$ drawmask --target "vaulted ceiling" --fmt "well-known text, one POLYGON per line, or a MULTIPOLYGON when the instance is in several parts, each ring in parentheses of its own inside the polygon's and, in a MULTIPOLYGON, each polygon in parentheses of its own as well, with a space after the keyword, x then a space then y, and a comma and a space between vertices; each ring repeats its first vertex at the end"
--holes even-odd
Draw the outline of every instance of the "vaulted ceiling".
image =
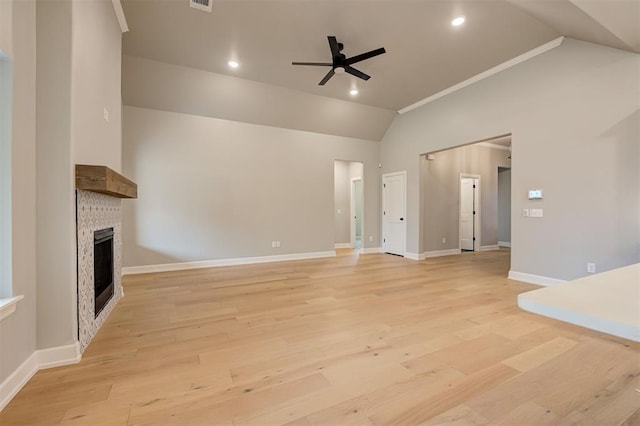
POLYGON ((567 36, 640 53, 640 3, 636 0, 481 0, 466 1, 434 0, 299 0, 213 0, 213 12, 209 13, 190 8, 188 0, 147 1, 143 0, 122 0, 130 31, 124 35, 123 48, 124 54, 237 77, 310 93, 397 111, 561 36, 567 36), (291 66, 291 61, 330 62, 331 56, 327 39, 331 34, 344 44, 344 54, 350 56, 381 47, 385 47, 387 53, 357 64, 357 68, 373 77, 365 82, 348 74, 336 75, 324 87, 317 84, 330 68, 291 66), (451 26, 451 20, 458 16, 465 16, 466 22, 458 27, 451 26), (241 63, 237 69, 230 69, 227 62, 232 59, 241 63), (355 87, 360 93, 354 97, 348 93, 355 87))

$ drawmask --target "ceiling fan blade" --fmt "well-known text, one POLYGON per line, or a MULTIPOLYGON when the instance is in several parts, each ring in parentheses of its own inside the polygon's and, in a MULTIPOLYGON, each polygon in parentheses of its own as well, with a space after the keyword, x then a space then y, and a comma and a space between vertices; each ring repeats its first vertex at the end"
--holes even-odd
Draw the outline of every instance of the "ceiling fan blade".
POLYGON ((340 51, 341 49, 337 40, 335 36, 328 36, 328 39, 332 55, 333 58, 341 56, 340 55, 340 51))
POLYGON ((325 85, 329 80, 335 73, 333 69, 331 69, 319 83, 319 85, 325 85))
POLYGON ((366 80, 370 79, 370 76, 348 65, 344 67, 344 68, 346 72, 352 75, 362 79, 366 81, 366 80))
POLYGON ((351 65, 370 58, 386 53, 386 51, 384 48, 380 48, 361 54, 357 55, 347 59, 346 62, 347 65, 351 65))
POLYGON ((292 65, 296 65, 313 66, 331 66, 334 64, 330 63, 311 62, 292 62, 292 65))

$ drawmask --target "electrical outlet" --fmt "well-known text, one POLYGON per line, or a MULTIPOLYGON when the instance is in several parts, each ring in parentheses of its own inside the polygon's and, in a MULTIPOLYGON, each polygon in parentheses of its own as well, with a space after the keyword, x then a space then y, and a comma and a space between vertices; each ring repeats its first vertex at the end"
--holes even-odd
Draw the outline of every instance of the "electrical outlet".
POLYGON ((369 236, 369 242, 372 242, 373 241, 373 237, 371 236, 369 236))
POLYGON ((341 214, 341 209, 337 209, 337 213, 338 215, 341 214))
POLYGON ((529 209, 523 209, 522 214, 523 217, 529 217, 529 209))
POLYGON ((271 243, 271 247, 274 248, 276 247, 276 241, 272 241, 271 243))
POLYGON ((280 245, 280 241, 276 241, 276 247, 278 247, 279 249, 280 245))
POLYGON ((109 123, 109 113, 105 106, 105 108, 103 110, 103 117, 105 122, 108 123, 109 123))
POLYGON ((444 237, 443 236, 442 241, 443 244, 446 243, 446 238, 444 237))
POLYGON ((596 273, 596 264, 594 263, 587 263, 587 272, 590 273, 596 273))

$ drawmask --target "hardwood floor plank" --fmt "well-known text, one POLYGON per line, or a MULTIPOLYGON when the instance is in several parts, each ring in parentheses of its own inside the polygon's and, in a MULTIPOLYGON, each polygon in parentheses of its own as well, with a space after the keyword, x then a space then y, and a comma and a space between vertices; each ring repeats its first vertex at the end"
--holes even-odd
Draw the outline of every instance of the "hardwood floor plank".
POLYGON ((560 355, 574 347, 578 342, 562 337, 558 337, 550 341, 544 343, 527 351, 520 353, 502 361, 502 363, 522 372, 530 370, 560 355))
POLYGON ((416 375, 407 380, 396 382, 387 386, 383 386, 316 412, 307 416, 310 423, 316 425, 339 424, 343 423, 350 424, 366 424, 371 423, 370 417, 378 410, 382 410, 386 412, 397 412, 409 408, 423 400, 427 396, 439 391, 453 381, 465 376, 453 368, 441 366, 425 373, 416 375))
POLYGON ((129 419, 131 409, 128 404, 120 402, 116 403, 109 401, 105 403, 96 403, 84 405, 70 409, 65 412, 64 416, 60 422, 60 426, 93 426, 97 425, 106 426, 126 426, 129 419))
POLYGON ((422 423, 450 409, 487 390, 505 382, 519 373, 515 370, 500 363, 486 369, 452 382, 445 388, 433 395, 425 396, 420 402, 409 408, 398 412, 381 408, 374 415, 370 417, 374 424, 417 424, 422 423))
POLYGON ((216 403, 211 394, 204 394, 194 398, 185 398, 182 402, 178 399, 169 399, 160 401, 152 406, 140 406, 132 408, 129 424, 134 425, 150 425, 168 423, 190 425, 223 422, 232 423, 234 417, 241 416, 246 413, 258 412, 280 403, 330 386, 326 379, 320 374, 316 374, 303 378, 263 389, 244 388, 238 396, 216 403))
POLYGON ((640 408, 638 408, 635 412, 621 423, 619 424, 622 426, 631 426, 640 425, 640 408))
POLYGON ((530 426, 556 425, 558 422, 558 416, 550 410, 546 409, 531 401, 525 403, 508 412, 497 421, 498 424, 511 425, 530 426))
POLYGON ((80 364, 39 371, 0 414, 0 425, 236 425, 330 425, 499 424, 510 425, 543 424, 639 425, 640 344, 524 312, 517 307, 517 295, 536 286, 505 279, 509 270, 509 250, 482 252, 415 261, 387 255, 359 256, 345 249, 334 258, 124 276, 125 295, 85 352, 80 364))
POLYGON ((444 425, 451 426, 478 426, 491 424, 489 421, 467 406, 463 404, 461 404, 423 423, 424 426, 440 426, 444 425))

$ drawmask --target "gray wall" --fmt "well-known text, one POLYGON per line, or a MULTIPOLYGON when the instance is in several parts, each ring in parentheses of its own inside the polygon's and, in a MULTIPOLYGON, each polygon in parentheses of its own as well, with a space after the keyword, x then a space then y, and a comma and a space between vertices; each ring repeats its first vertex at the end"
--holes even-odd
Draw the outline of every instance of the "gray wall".
POLYGON ((38 316, 37 339, 38 349, 69 344, 77 339, 76 317, 77 313, 76 298, 74 294, 76 279, 75 256, 75 213, 73 185, 73 160, 71 140, 71 95, 72 81, 71 77, 72 35, 72 1, 37 2, 37 122, 37 201, 39 207, 37 211, 37 232, 38 316))
POLYGON ((484 146, 474 145, 457 148, 436 153, 435 160, 426 160, 425 156, 421 156, 421 184, 424 206, 423 222, 424 248, 425 252, 459 248, 459 223, 460 173, 480 176, 480 246, 490 246, 497 245, 498 237, 498 167, 509 167, 508 151, 484 146), (441 242, 443 238, 447 239, 445 243, 441 242))
POLYGON ((602 271, 637 262, 639 257, 640 225, 638 221, 638 167, 640 56, 567 38, 561 46, 500 73, 396 118, 381 143, 381 159, 384 173, 406 170, 408 174, 407 251, 415 253, 422 252, 421 227, 420 154, 439 150, 508 133, 512 133, 512 270, 559 279, 570 279, 586 275, 586 262, 596 262, 598 270, 602 271), (532 207, 544 208, 545 217, 540 219, 524 218, 515 212, 532 207), (527 200, 528 189, 544 189, 545 199, 534 203, 527 200))
POLYGON ((334 198, 335 202, 334 211, 335 216, 334 227, 335 243, 351 243, 351 179, 359 177, 362 177, 362 165, 361 163, 336 160, 334 168, 334 198))
POLYGON ((123 56, 123 92, 125 105, 198 115, 256 124, 371 140, 380 140, 396 115, 394 111, 284 88, 244 79, 155 61, 133 56, 123 56))
POLYGON ((73 54, 71 60, 73 78, 72 99, 72 131, 73 159, 76 164, 92 164, 105 165, 117 171, 121 171, 122 143, 122 106, 121 87, 122 33, 111 0, 74 0, 72 11, 73 30, 72 35, 73 54), (109 115, 109 122, 104 121, 103 112, 106 107, 109 115))
POLYGON ((504 168, 499 170, 498 175, 498 242, 503 243, 511 243, 511 169, 504 168))
POLYGON ((45 348, 71 344, 77 340, 77 313, 75 195, 74 166, 79 163, 105 165, 119 172, 121 160, 121 110, 120 81, 121 31, 110 0, 88 1, 59 0, 54 2, 44 1, 37 3, 37 176, 37 243, 38 307, 37 348, 45 348), (109 124, 102 119, 105 106, 110 113, 109 124))
POLYGON ((24 295, 24 299, 18 303, 14 314, 0 322, 0 384, 34 352, 36 345, 36 272, 34 267, 36 247, 36 192, 35 131, 36 63, 35 2, 26 0, 13 3, 4 1, 0 2, 0 50, 13 61, 13 91, 11 158, 11 231, 13 238, 11 245, 12 277, 11 286, 13 295, 24 295))
POLYGON ((21 0, 17 1, 0 1, 0 50, 13 60, 13 128, 11 161, 12 193, 12 294, 24 296, 14 314, 0 323, 0 382, 4 381, 37 349, 70 344, 77 340, 76 311, 74 176, 74 162, 102 163, 119 170, 121 145, 120 124, 120 58, 121 35, 111 1, 41 1, 21 0), (103 105, 111 110, 111 128, 100 125, 103 105))
POLYGON ((366 226, 365 234, 374 237, 369 246, 379 246, 379 205, 378 142, 304 132, 191 115, 124 106, 123 173, 138 183, 139 199, 123 206, 123 250, 124 266, 135 266, 206 260, 329 251, 334 249, 334 159, 364 162, 366 226), (281 241, 281 248, 270 247, 273 240, 281 241))

